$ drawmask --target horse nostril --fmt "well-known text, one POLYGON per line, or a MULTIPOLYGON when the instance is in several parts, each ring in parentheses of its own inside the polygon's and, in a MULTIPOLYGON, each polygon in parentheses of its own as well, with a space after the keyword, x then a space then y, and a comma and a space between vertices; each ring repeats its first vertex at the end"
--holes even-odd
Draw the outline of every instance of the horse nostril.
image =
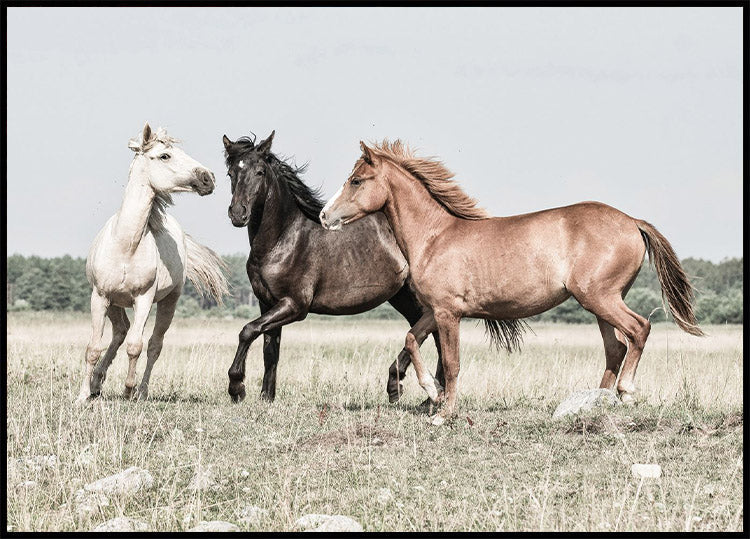
POLYGON ((326 216, 325 211, 321 211, 320 215, 320 219, 321 221, 325 221, 326 220, 326 216))

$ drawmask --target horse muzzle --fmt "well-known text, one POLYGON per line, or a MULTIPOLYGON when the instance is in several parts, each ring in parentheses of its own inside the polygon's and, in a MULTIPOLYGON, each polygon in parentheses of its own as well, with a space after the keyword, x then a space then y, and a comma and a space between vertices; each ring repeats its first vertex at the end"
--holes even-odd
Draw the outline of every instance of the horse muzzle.
POLYGON ((212 193, 215 187, 215 178, 213 173, 206 169, 197 168, 194 171, 195 178, 193 184, 193 188, 199 195, 204 196, 212 193))
POLYGON ((331 218, 331 216, 327 214, 325 210, 322 210, 319 215, 320 222, 324 229, 329 230, 336 231, 341 229, 343 225, 342 219, 338 218, 331 218))
POLYGON ((228 215, 231 221, 234 226, 239 228, 247 226, 249 222, 251 213, 249 208, 245 205, 237 204, 239 205, 230 205, 228 209, 228 215))

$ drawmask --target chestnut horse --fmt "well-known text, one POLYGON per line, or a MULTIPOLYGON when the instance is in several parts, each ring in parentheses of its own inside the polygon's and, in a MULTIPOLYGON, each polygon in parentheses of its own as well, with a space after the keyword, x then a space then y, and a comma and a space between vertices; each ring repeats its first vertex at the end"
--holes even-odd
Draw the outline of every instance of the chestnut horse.
MULTIPOLYGON (((669 309, 679 327, 691 335, 704 335, 697 324, 692 305, 693 289, 668 240, 651 225, 599 202, 587 202, 510 217, 491 217, 450 178, 454 175, 437 160, 416 157, 400 141, 386 142, 371 148, 360 142, 363 154, 355 164, 351 175, 320 213, 322 226, 334 231, 373 212, 384 211, 409 266, 414 289, 421 304, 428 310, 417 325, 424 331, 438 330, 445 382, 444 404, 434 422, 440 423, 455 410, 459 356, 459 321, 466 316, 498 322, 489 326, 495 342, 513 349, 521 335, 517 320, 547 311, 572 296, 596 317, 604 341, 606 368, 600 386, 612 389, 616 385, 623 403, 633 401, 635 372, 651 327, 648 320, 629 309, 623 300, 638 273, 647 250, 654 265, 669 309)), ((418 346, 411 332, 405 340, 420 382, 431 378, 422 366, 418 346)), ((423 385, 434 402, 439 392, 430 382, 423 385)))

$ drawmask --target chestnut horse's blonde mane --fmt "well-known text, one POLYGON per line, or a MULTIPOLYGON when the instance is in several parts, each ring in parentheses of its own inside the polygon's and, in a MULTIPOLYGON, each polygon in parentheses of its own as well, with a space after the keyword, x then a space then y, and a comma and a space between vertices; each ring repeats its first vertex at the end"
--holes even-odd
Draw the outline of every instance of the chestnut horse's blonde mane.
POLYGON ((465 193, 456 181, 450 179, 455 175, 435 158, 420 158, 415 156, 411 150, 398 139, 392 142, 385 139, 382 143, 374 145, 371 149, 376 155, 387 158, 403 168, 422 182, 434 199, 444 206, 448 212, 457 217, 472 220, 484 219, 490 217, 485 210, 477 206, 477 201, 465 193))

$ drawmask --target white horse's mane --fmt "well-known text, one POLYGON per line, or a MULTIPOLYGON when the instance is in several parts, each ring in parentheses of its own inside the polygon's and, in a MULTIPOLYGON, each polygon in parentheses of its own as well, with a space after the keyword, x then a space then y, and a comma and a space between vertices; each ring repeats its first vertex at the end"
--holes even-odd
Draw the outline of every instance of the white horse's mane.
POLYGON ((160 127, 155 132, 151 131, 151 137, 145 141, 143 139, 143 134, 141 133, 129 140, 128 147, 136 153, 144 153, 148 151, 156 144, 160 142, 166 146, 171 147, 175 144, 181 141, 173 137, 169 136, 164 128, 160 127))

